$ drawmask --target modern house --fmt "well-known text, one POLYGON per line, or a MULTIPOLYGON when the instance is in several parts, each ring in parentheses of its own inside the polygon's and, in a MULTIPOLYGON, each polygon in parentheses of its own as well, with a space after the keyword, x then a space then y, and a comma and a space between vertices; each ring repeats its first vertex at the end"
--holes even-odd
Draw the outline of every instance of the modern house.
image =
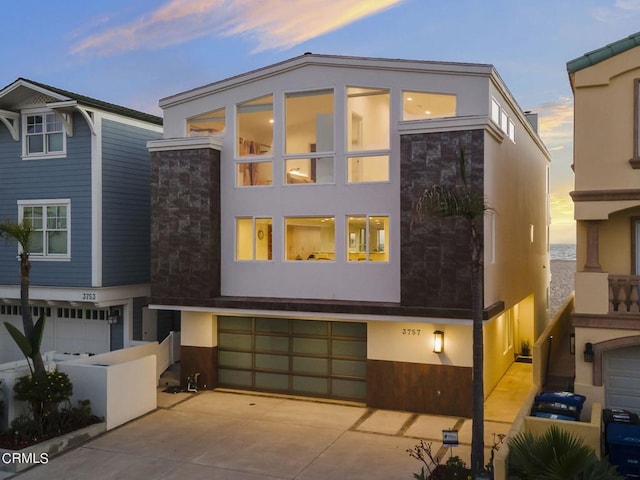
POLYGON ((534 117, 526 117, 492 65, 346 57, 310 53, 162 99, 165 138, 148 142, 152 157, 151 308, 180 310, 182 321, 181 367, 183 379, 198 372, 200 385, 360 401, 374 407, 457 415, 471 415, 471 325, 469 233, 463 220, 445 219, 416 224, 414 212, 418 198, 429 185, 460 183, 459 158, 462 150, 473 191, 485 196, 494 211, 484 219, 485 392, 489 393, 520 352, 520 340, 534 340, 546 325, 548 302, 548 153, 536 132, 534 117))
POLYGON ((575 102, 574 151, 575 189, 571 194, 574 202, 577 225, 577 268, 575 284, 575 313, 573 319, 575 334, 576 368, 575 391, 586 395, 590 401, 602 403, 606 408, 624 408, 640 413, 640 310, 639 306, 640 258, 640 32, 568 62, 567 67, 575 102))
MULTIPOLYGON (((128 346, 132 338, 143 339, 143 311, 149 296, 149 210, 150 156, 145 142, 161 137, 163 119, 26 79, 20 78, 0 90, 0 221, 29 219, 35 230, 35 239, 31 249, 31 296, 34 318, 44 313, 47 321, 42 350, 72 353, 100 353, 128 346)), ((18 243, 0 243, 0 321, 10 321, 21 328, 19 253, 18 243)), ((0 330, 0 363, 20 359, 22 355, 3 326, 0 330)), ((154 332, 154 315, 145 315, 145 331, 154 332)))

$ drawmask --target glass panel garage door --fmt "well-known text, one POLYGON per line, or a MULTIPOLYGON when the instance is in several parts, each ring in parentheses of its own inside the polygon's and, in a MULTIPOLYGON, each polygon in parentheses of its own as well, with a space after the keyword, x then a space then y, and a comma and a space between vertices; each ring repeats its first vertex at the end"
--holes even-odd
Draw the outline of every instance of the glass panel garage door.
POLYGON ((218 318, 218 380, 220 386, 260 390, 290 394, 358 400, 364 400, 366 396, 366 324, 249 317, 222 317, 218 318))

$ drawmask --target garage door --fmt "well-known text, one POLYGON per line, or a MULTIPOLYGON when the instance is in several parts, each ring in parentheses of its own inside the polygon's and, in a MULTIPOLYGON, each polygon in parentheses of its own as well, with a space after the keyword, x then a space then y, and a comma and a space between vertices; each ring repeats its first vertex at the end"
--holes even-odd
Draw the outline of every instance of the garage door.
POLYGON ((291 394, 345 399, 363 401, 366 395, 366 324, 270 318, 236 317, 218 317, 218 380, 220 386, 291 394))
POLYGON ((605 403, 606 408, 619 408, 632 411, 636 413, 640 414, 640 347, 635 346, 605 351, 603 357, 605 396, 605 403))

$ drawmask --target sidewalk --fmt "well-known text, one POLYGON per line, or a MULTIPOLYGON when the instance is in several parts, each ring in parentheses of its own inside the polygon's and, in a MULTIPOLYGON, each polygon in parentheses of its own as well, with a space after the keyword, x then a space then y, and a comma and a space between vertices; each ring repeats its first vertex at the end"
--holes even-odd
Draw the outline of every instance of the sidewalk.
MULTIPOLYGON (((405 452, 423 439, 432 443, 434 452, 450 455, 442 446, 442 429, 458 429, 460 444, 452 452, 469 462, 472 423, 469 419, 373 409, 358 405, 348 405, 311 400, 218 391, 204 391, 197 393, 159 394, 158 410, 103 435, 42 465, 14 477, 23 480, 62 478, 69 479, 195 479, 250 480, 255 479, 344 480, 377 480, 410 479, 422 466, 405 452)), ((493 433, 506 433, 531 385, 531 364, 514 364, 486 403, 485 445, 493 445, 493 433)))

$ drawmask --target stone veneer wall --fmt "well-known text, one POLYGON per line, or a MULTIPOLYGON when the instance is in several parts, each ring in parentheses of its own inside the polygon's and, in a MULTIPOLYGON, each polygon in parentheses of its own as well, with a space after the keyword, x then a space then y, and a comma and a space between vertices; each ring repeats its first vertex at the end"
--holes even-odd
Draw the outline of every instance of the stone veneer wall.
POLYGON ((170 304, 185 299, 210 299, 220 295, 220 151, 203 147, 199 149, 171 150, 152 152, 151 223, 151 295, 155 302, 170 304))
POLYGON ((436 184, 447 185, 461 184, 459 161, 459 146, 464 145, 466 150, 467 180, 475 192, 483 195, 484 161, 484 130, 479 130, 466 131, 408 134, 401 136, 401 304, 411 306, 470 309, 471 305, 470 282, 470 262, 471 250, 467 220, 452 218, 435 219, 416 223, 414 213, 417 200, 425 189, 436 184))

